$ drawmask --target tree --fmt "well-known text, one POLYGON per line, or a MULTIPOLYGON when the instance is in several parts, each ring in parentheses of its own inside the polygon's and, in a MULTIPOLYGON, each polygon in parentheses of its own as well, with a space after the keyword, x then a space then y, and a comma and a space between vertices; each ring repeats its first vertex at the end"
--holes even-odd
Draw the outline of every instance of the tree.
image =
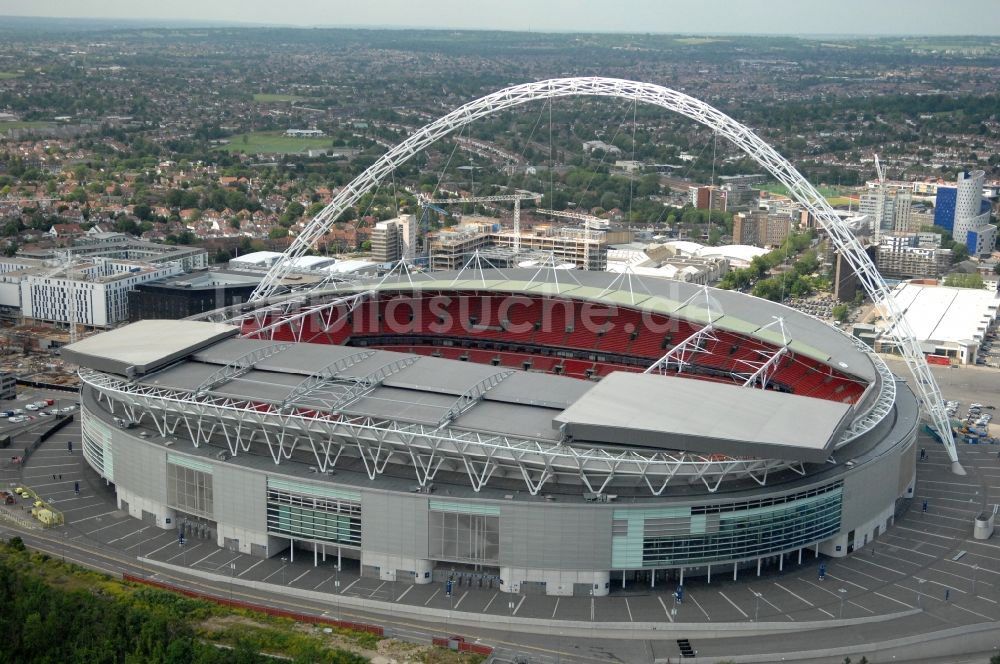
POLYGON ((1000 262, 998 262, 998 263, 994 265, 993 271, 995 275, 1000 275, 1000 262))
POLYGON ((288 229, 282 226, 277 226, 272 228, 269 232, 269 239, 279 239, 284 238, 288 236, 288 229))
POLYGON ((966 260, 969 258, 969 252, 965 244, 954 243, 952 246, 952 264, 956 264, 966 260))
POLYGON ((832 313, 833 317, 837 322, 842 323, 847 321, 849 314, 849 307, 843 303, 839 303, 832 308, 832 313))
POLYGON ((964 288, 981 289, 985 286, 983 278, 977 273, 968 274, 956 273, 946 275, 944 285, 949 287, 964 288))

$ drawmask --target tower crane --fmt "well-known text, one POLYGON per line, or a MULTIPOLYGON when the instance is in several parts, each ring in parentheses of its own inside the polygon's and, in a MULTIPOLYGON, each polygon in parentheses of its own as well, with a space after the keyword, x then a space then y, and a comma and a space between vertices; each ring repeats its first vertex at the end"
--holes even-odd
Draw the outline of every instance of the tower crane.
POLYGON ((520 202, 527 200, 541 200, 541 194, 525 191, 514 194, 504 195, 435 199, 423 196, 419 197, 419 204, 423 207, 434 205, 465 203, 510 202, 514 202, 514 238, 513 247, 515 254, 520 253, 520 202))

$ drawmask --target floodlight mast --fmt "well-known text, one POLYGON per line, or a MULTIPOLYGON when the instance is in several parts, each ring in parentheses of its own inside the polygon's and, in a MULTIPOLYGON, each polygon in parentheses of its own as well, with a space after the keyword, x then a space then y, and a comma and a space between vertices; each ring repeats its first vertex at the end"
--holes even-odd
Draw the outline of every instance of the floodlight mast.
POLYGON ((342 212, 399 166, 430 145, 455 130, 486 116, 533 101, 572 96, 616 97, 658 106, 692 119, 721 135, 743 151, 786 187, 791 196, 807 210, 827 233, 842 257, 855 272, 869 297, 887 314, 891 332, 914 379, 914 386, 951 460, 953 473, 964 476, 940 390, 906 319, 871 259, 847 225, 841 221, 826 199, 784 158, 750 129, 712 106, 683 93, 659 85, 604 77, 574 77, 551 79, 508 87, 466 104, 423 127, 386 153, 341 190, 326 207, 301 232, 285 252, 285 258, 273 266, 251 296, 250 302, 264 299, 274 294, 291 267, 292 260, 305 254, 329 229, 342 212))

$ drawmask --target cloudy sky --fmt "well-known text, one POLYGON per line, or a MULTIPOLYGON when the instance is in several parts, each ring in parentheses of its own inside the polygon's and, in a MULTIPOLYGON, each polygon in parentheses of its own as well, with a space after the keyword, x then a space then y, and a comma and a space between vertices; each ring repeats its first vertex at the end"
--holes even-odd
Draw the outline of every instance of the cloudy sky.
POLYGON ((780 34, 905 34, 1000 35, 1000 2, 996 0, 681 0, 504 0, 500 2, 479 0, 353 0, 171 0, 162 3, 145 0, 0 0, 0 16, 29 16, 180 20, 202 22, 242 22, 275 25, 451 28, 554 31, 780 34))

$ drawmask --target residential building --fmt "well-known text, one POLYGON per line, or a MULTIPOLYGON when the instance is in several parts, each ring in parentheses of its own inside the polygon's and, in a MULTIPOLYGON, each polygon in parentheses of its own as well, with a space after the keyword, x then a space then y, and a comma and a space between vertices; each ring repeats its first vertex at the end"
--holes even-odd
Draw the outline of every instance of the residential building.
MULTIPOLYGON (((922 246, 918 235, 887 235, 881 237, 876 262, 880 273, 885 277, 897 279, 934 278, 942 276, 951 265, 952 250, 940 248, 940 238, 936 237, 939 246, 927 246, 934 244, 930 239, 924 236, 922 246)), ((929 234, 919 234, 925 236, 929 234)))
POLYGON ((696 208, 699 209, 719 211, 725 212, 727 210, 728 192, 716 186, 689 186, 690 203, 696 208))
POLYGON ((764 209, 759 209, 744 213, 737 213, 733 218, 733 244, 760 246, 764 247, 781 245, 785 240, 790 232, 792 223, 792 216, 782 211, 771 211, 764 209))
POLYGON ((402 260, 411 261, 416 257, 416 243, 417 227, 414 215, 405 214, 390 220, 377 222, 372 232, 371 241, 373 259, 377 262, 386 263, 402 260))
POLYGON ((873 228, 877 225, 880 232, 886 232, 907 233, 915 230, 911 217, 912 193, 912 187, 892 187, 886 186, 884 193, 878 189, 870 189, 861 194, 859 205, 859 213, 867 215, 872 220, 873 228))
POLYGON ((183 270, 190 271, 208 268, 208 252, 201 247, 162 244, 138 239, 127 234, 114 232, 88 232, 81 237, 75 238, 69 247, 37 249, 25 249, 18 252, 18 256, 30 259, 46 260, 64 258, 68 252, 72 257, 105 258, 129 262, 140 262, 154 264, 179 263, 183 270))
POLYGON ((996 246, 997 226, 989 224, 991 206, 989 201, 982 196, 985 174, 983 170, 963 172, 958 175, 956 186, 938 186, 935 205, 935 224, 949 231, 955 241, 966 245, 970 254, 974 256, 991 253, 996 246))
POLYGON ((60 267, 44 271, 38 270, 22 273, 19 284, 22 316, 29 319, 58 323, 72 323, 92 327, 108 327, 128 319, 128 292, 143 283, 183 273, 180 263, 157 264, 126 262, 102 258, 80 260, 68 267, 60 267))

